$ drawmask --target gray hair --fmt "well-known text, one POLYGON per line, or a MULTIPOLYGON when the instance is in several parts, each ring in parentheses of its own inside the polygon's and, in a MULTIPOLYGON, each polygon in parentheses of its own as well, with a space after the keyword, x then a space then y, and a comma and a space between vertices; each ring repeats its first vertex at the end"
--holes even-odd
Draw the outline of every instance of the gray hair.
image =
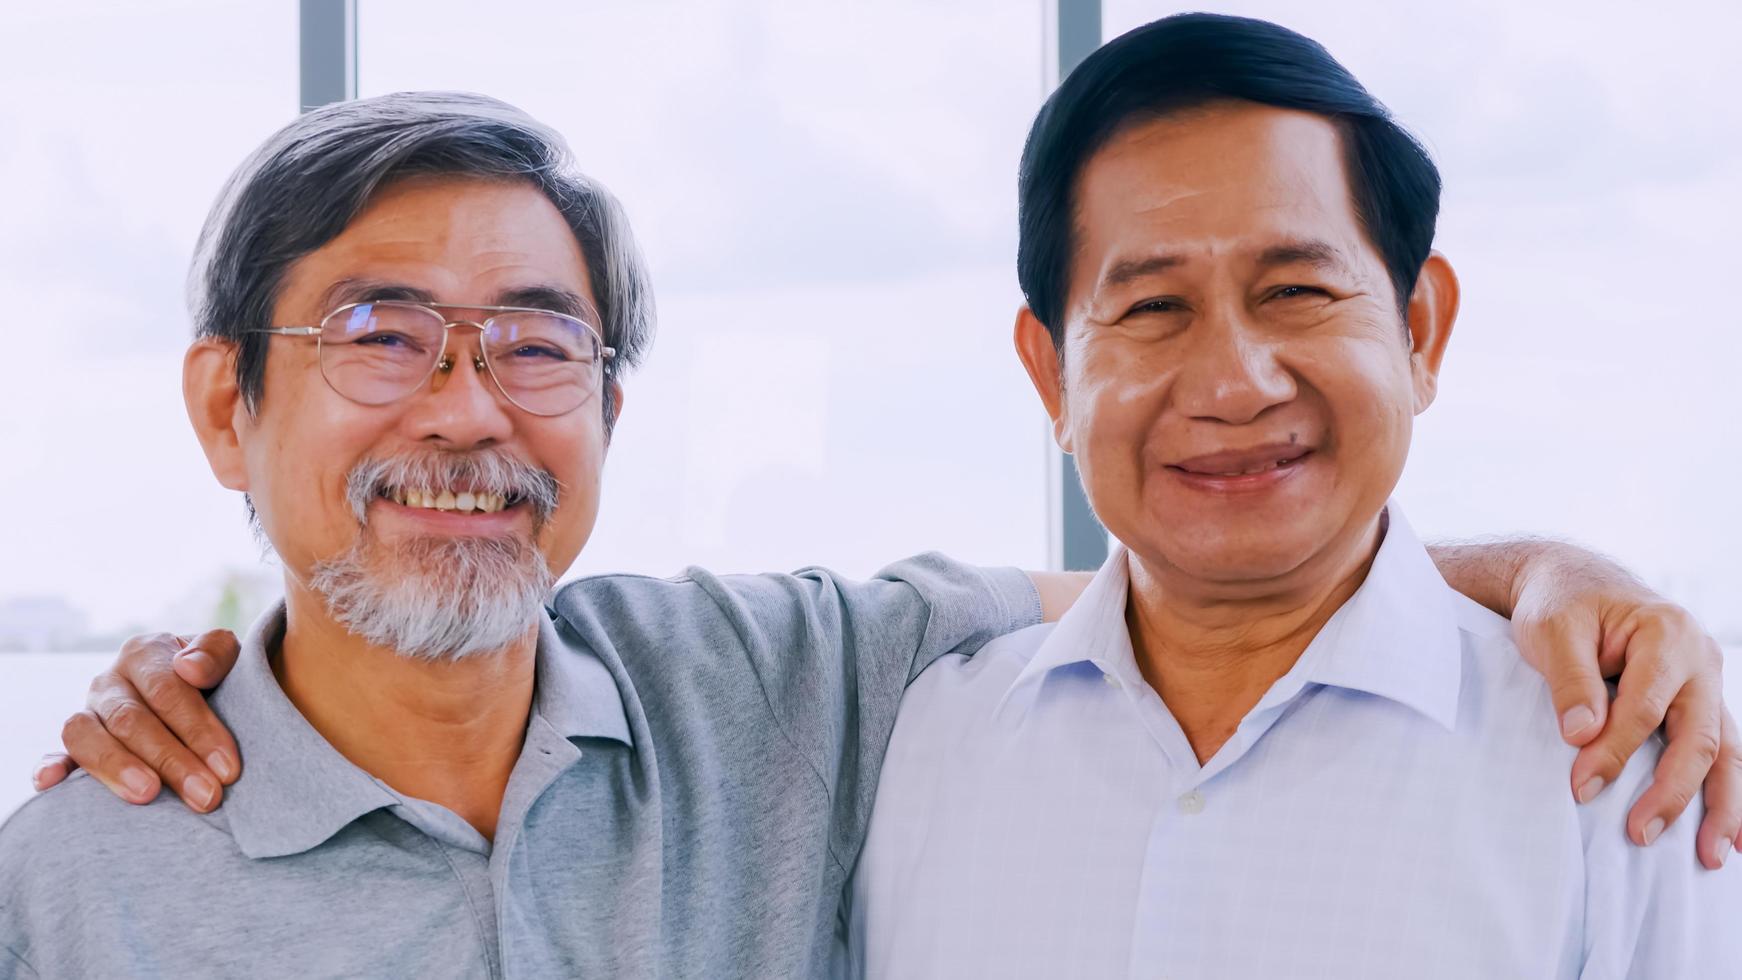
MULTIPOLYGON (((256 410, 263 394, 267 335, 247 331, 268 326, 289 264, 337 237, 383 185, 397 177, 443 175, 529 181, 550 199, 572 228, 587 263, 605 343, 618 351, 604 366, 608 382, 638 362, 651 343, 656 315, 650 279, 620 203, 601 185, 576 171, 568 144, 559 134, 507 103, 482 95, 453 92, 404 92, 330 105, 304 114, 272 136, 233 174, 210 214, 199 239, 189 283, 190 303, 198 337, 223 339, 237 346, 237 381, 249 410, 256 410)), ((607 433, 615 419, 617 407, 608 384, 603 409, 607 433)))

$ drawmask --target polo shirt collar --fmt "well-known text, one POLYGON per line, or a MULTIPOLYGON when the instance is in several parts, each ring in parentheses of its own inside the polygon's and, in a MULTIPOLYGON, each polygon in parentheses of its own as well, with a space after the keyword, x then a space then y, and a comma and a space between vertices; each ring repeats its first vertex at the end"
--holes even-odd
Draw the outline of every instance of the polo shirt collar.
MULTIPOLYGON (((342 756, 302 716, 281 689, 271 668, 270 651, 278 649, 285 631, 285 610, 281 601, 262 616, 247 633, 235 668, 210 698, 213 709, 233 733, 244 758, 243 775, 227 789, 221 811, 240 850, 250 858, 282 857, 311 850, 369 812, 403 804, 405 799, 342 756)), ((533 713, 565 738, 606 738, 632 745, 620 692, 606 667, 578 638, 561 630, 546 617, 541 620, 536 659, 533 713)))
MULTIPOLYGON (((1253 719, 1288 703, 1308 685, 1333 686, 1379 696, 1407 706, 1450 730, 1455 726, 1462 675, 1462 644, 1450 589, 1394 501, 1387 506, 1385 535, 1362 586, 1326 623, 1291 670, 1274 684, 1249 715, 1253 719)), ((1060 669, 1087 662, 1126 686, 1146 685, 1135 660, 1125 616, 1130 586, 1127 549, 1117 546, 1076 603, 1064 615, 1011 685, 1004 702, 1060 669)))
POLYGON ((633 743, 621 694, 616 681, 603 662, 567 624, 556 620, 554 610, 548 610, 540 624, 533 712, 566 738, 596 738, 611 739, 633 748, 633 743))
POLYGON ((272 671, 269 652, 278 648, 285 631, 285 611, 282 601, 264 614, 246 634, 236 666, 211 697, 211 706, 232 732, 243 756, 243 774, 226 792, 220 813, 227 814, 230 831, 242 853, 254 859, 293 855, 317 847, 364 814, 396 805, 400 801, 386 786, 345 759, 306 720, 284 694, 272 671))

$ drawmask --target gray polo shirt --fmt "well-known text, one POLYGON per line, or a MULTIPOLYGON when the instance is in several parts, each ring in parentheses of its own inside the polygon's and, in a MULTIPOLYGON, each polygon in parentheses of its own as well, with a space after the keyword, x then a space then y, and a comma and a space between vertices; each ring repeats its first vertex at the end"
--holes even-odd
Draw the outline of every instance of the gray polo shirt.
POLYGON ((847 582, 821 569, 786 575, 718 577, 697 569, 674 581, 621 575, 583 579, 559 590, 538 647, 535 699, 523 749, 510 779, 493 843, 445 808, 399 794, 346 761, 305 722, 276 685, 268 660, 283 632, 282 610, 266 617, 246 638, 241 662, 211 700, 240 743, 246 770, 216 814, 196 815, 167 795, 142 809, 125 804, 83 774, 27 803, 0 831, 0 978, 114 976, 814 977, 826 974, 846 876, 858 853, 901 690, 939 655, 965 652, 1039 619, 1039 599, 1021 571, 977 569, 930 554, 894 565, 869 582, 847 582))

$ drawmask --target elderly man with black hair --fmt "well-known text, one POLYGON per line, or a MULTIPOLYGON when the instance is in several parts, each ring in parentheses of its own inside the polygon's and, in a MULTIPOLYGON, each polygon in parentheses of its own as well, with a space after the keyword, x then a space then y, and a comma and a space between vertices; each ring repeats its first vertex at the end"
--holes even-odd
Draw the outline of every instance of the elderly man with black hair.
POLYGON ((871 977, 1709 978, 1742 977, 1742 868, 1703 871, 1690 853, 1694 832, 1648 816, 1635 832, 1674 847, 1636 848, 1621 831, 1625 812, 1645 788, 1662 746, 1640 752, 1609 786, 1581 784, 1577 800, 1554 785, 1574 755, 1553 723, 1548 686, 1520 666, 1507 621, 1450 590, 1391 497, 1408 454, 1413 419, 1433 402, 1459 303, 1459 281, 1432 246, 1441 180, 1429 156, 1322 46, 1272 23, 1184 14, 1137 29, 1094 53, 1054 94, 1032 128, 1022 161, 1020 276, 1028 302, 1016 325, 1016 343, 1064 448, 1075 453, 1090 501, 1120 545, 1064 619, 995 641, 972 659, 948 655, 911 686, 896 726, 852 896, 853 965, 871 977))
MULTIPOLYGON (((95 688, 93 713, 68 725, 72 750, 89 771, 29 803, 0 832, 0 976, 222 975, 815 977, 831 962, 844 883, 859 851, 886 742, 905 686, 926 665, 1056 613, 1083 583, 920 556, 858 583, 818 570, 770 576, 594 577, 545 593, 586 543, 596 515, 611 424, 624 407, 621 373, 648 345, 652 300, 624 218, 606 192, 572 172, 561 139, 506 105, 480 97, 419 93, 332 106, 292 122, 242 168, 208 223, 195 276, 202 296, 183 378, 189 414, 216 478, 245 495, 284 567, 285 596, 236 650, 218 635, 203 638, 199 655, 231 673, 207 706, 173 671, 195 669, 194 652, 142 639, 95 688), (165 799, 156 798, 161 775, 193 808, 165 799)), ((1696 649, 1663 646, 1686 619, 1619 575, 1586 573, 1558 547, 1525 545, 1451 563, 1461 583, 1503 609, 1515 596, 1570 633, 1609 631, 1641 673, 1706 698, 1718 679, 1696 649), (1658 631, 1628 632, 1597 609, 1621 608, 1658 631)), ((1589 644, 1543 652, 1589 716, 1574 737, 1593 738, 1605 706, 1579 680, 1596 675, 1589 644)), ((1673 818, 1711 759, 1666 774, 1660 811, 1673 818)), ((1513 706, 1518 726, 1553 718, 1546 703, 1513 706)), ((1564 772, 1542 772, 1538 792, 1560 793, 1564 772)), ((1717 742, 1715 716, 1686 726, 1717 742)))

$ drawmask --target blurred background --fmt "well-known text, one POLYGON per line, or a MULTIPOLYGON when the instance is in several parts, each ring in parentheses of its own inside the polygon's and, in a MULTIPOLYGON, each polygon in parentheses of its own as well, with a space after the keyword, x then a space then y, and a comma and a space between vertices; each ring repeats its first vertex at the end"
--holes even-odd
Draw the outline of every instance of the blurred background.
MULTIPOLYGON (((1322 41, 1430 147, 1447 182, 1437 246, 1456 263, 1466 297, 1436 405, 1421 421, 1400 496, 1419 532, 1449 539, 1522 532, 1566 537, 1611 554, 1699 615, 1728 646, 1742 646, 1740 386, 1742 319, 1733 256, 1742 203, 1742 118, 1733 81, 1742 7, 1727 0, 1592 3, 1587 0, 1341 0, 1174 4, 1144 0, 498 0, 354 0, 349 41, 357 95, 425 88, 478 90, 513 102, 567 134, 583 167, 623 198, 655 272, 661 331, 646 367, 629 378, 597 532, 572 572, 758 571, 821 563, 861 576, 902 555, 934 547, 976 562, 1048 567, 1096 551, 1009 338, 1015 308, 1015 168, 1025 130, 1059 73, 1101 39, 1180 10, 1207 9, 1273 19, 1322 41)), ((95 672, 132 631, 243 625, 279 591, 277 571, 249 534, 240 498, 215 485, 186 423, 179 391, 180 356, 191 334, 183 290, 193 242, 220 185, 248 151, 298 113, 303 90, 299 4, 173 0, 145 4, 72 0, 0 8, 9 57, 0 62, 0 286, 12 311, 0 427, 9 462, 1 480, 0 675, 0 816, 25 798, 30 770, 95 672)))

